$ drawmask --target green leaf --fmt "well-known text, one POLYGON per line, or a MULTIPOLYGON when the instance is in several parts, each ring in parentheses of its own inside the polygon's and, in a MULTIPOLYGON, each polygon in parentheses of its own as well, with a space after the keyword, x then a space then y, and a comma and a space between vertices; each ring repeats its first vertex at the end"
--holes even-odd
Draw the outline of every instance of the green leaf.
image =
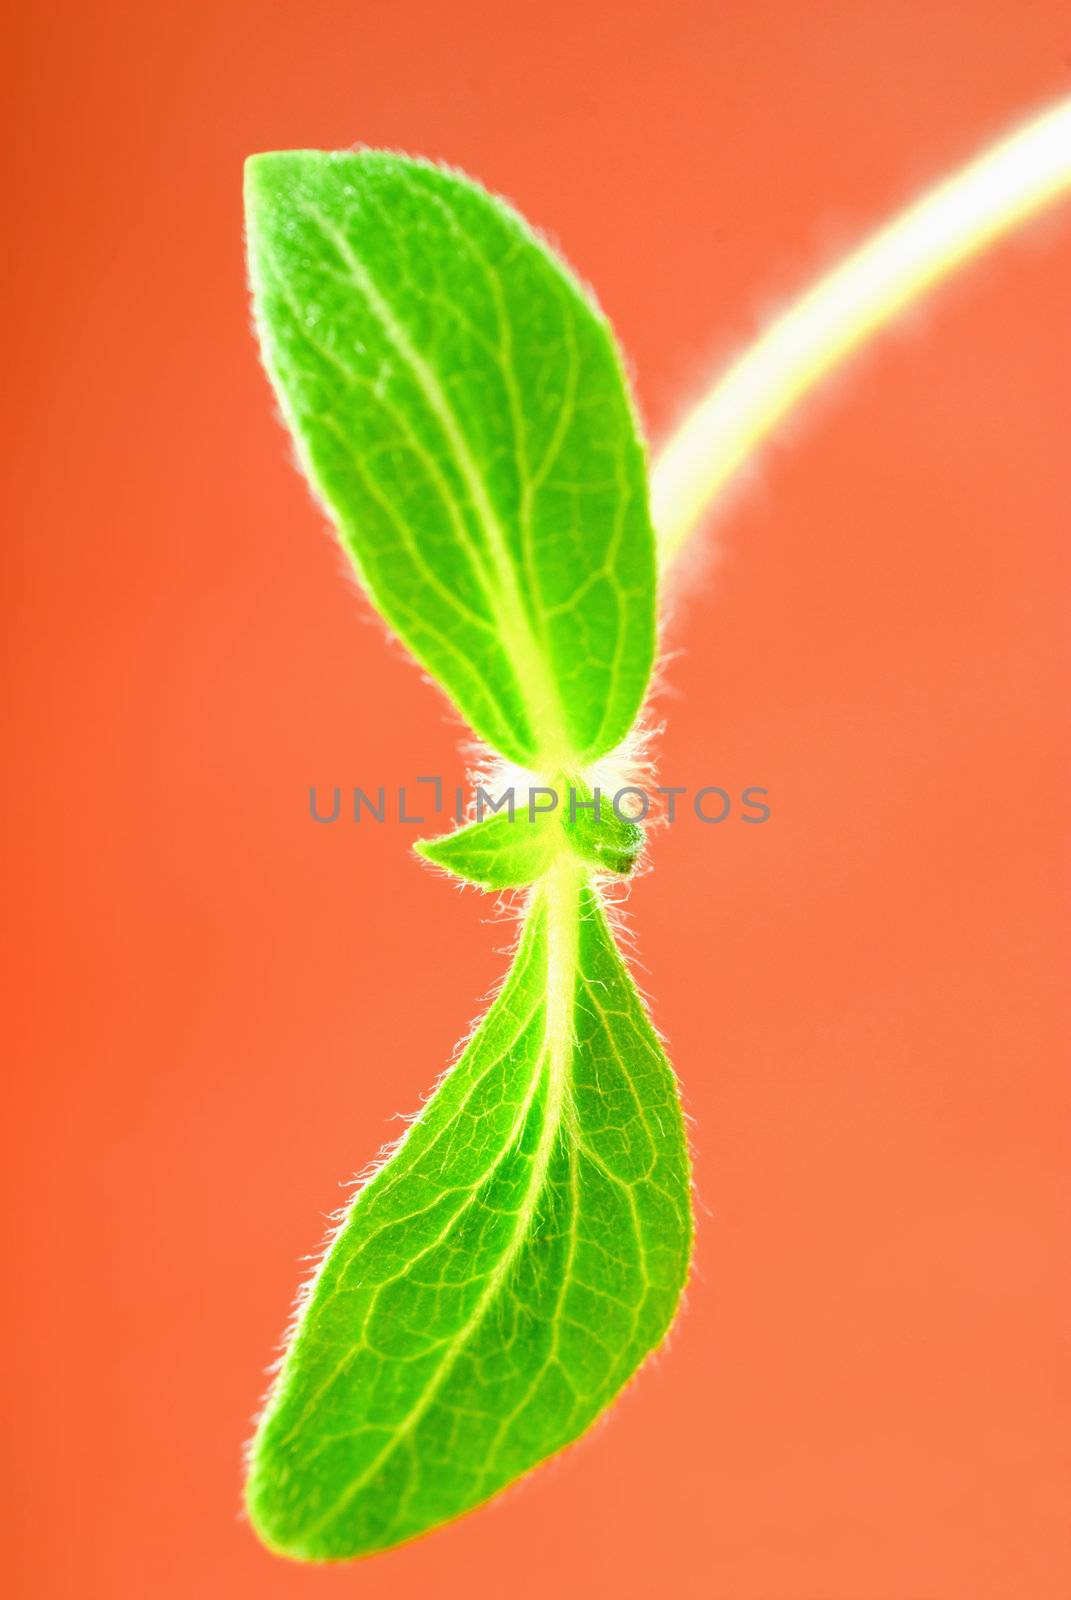
POLYGON ((654 650, 655 566, 643 453, 616 348, 607 324, 566 270, 510 208, 455 173, 391 154, 295 152, 254 156, 246 166, 247 223, 255 315, 266 364, 310 480, 326 505, 375 605, 482 738, 509 759, 542 773, 583 766, 617 745, 629 732, 645 692, 654 650))
POLYGON ((578 857, 604 872, 619 876, 628 876, 634 869, 642 852, 645 840, 645 831, 641 825, 618 815, 611 798, 591 789, 581 780, 576 780, 570 789, 571 798, 563 815, 563 824, 571 847, 578 857))
POLYGON ((470 824, 440 838, 418 841, 413 848, 418 855, 452 874, 491 892, 534 884, 565 851, 603 872, 623 877, 631 874, 644 847, 644 828, 617 815, 610 798, 594 793, 579 779, 556 788, 554 810, 532 810, 523 803, 470 824))
POLYGON ((253 1446, 247 1505, 258 1531, 272 1549, 309 1560, 343 1560, 390 1547, 476 1506, 590 1427, 670 1326, 686 1275, 691 1236, 688 1157, 674 1079, 617 950, 598 898, 567 856, 539 884, 509 979, 465 1051, 394 1154, 358 1194, 312 1286, 253 1446))
POLYGON ((531 819, 523 813, 510 816, 504 813, 477 821, 439 838, 419 841, 413 847, 418 855, 445 870, 488 891, 495 891, 531 885, 543 876, 561 851, 562 831, 556 817, 542 814, 531 819))

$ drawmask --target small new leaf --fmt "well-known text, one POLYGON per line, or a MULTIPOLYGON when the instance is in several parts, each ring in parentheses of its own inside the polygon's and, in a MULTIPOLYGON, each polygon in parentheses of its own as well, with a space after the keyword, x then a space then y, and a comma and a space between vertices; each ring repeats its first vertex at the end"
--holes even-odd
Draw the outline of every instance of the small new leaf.
POLYGON ((646 690, 654 648, 655 563, 643 452, 614 340, 604 320, 564 268, 510 208, 455 173, 387 153, 292 152, 255 156, 246 165, 246 212, 254 311, 264 358, 308 476, 326 505, 375 605, 476 731, 497 751, 527 768, 544 772, 595 761, 628 734, 646 690))
POLYGON ((540 882, 508 981, 468 1046, 388 1163, 359 1193, 311 1289, 253 1448, 247 1503, 255 1525, 269 1547, 309 1561, 343 1560, 391 1547, 475 1506, 587 1430, 663 1336, 673 1317, 687 1272, 691 1235, 688 1158, 675 1082, 594 895, 567 859, 540 882))
POLYGON ((531 885, 538 881, 562 854, 571 854, 598 872, 627 877, 634 869, 644 846, 644 828, 617 814, 609 799, 592 793, 579 780, 542 793, 554 799, 553 810, 534 810, 525 805, 484 818, 438 838, 418 841, 414 849, 423 859, 490 892, 531 885))
POLYGON ((578 782, 570 786, 568 802, 562 817, 570 847, 579 858, 601 872, 626 877, 633 872, 642 853, 645 841, 645 832, 641 824, 620 815, 612 799, 578 782))
POLYGON ((547 815, 526 816, 501 814, 480 820, 439 838, 418 841, 413 848, 422 858, 460 878, 490 892, 533 885, 548 870, 561 849, 562 833, 557 819, 547 815))

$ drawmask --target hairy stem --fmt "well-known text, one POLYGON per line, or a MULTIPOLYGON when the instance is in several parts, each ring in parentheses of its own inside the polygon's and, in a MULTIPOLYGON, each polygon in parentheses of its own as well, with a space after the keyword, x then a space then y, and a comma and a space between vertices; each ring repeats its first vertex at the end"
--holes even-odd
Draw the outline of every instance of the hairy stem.
POLYGON ((834 368, 918 296, 1004 234, 1071 190, 1071 97, 993 147, 924 196, 809 290, 722 375, 660 453, 651 476, 652 509, 663 567, 671 563, 729 479, 793 407, 834 368))

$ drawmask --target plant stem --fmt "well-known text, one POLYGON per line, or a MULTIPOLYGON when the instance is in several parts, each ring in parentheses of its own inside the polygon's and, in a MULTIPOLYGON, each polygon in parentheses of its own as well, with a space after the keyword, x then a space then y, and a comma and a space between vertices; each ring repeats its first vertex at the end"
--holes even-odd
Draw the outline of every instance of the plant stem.
POLYGON ((836 366, 919 295, 1004 234, 1071 190, 1071 97, 993 147, 924 196, 803 295, 719 379, 659 454, 652 473, 652 511, 663 567, 673 560, 728 480, 789 411, 836 366))

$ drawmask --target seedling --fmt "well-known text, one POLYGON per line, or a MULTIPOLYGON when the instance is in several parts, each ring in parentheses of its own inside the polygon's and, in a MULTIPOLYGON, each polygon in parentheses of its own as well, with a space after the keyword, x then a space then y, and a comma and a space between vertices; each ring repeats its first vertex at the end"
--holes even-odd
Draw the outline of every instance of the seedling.
MULTIPOLYGON (((609 879, 629 876, 643 847, 641 828, 588 806, 598 762, 627 766, 652 668, 656 634, 656 557, 644 453, 617 350, 607 324, 564 267, 509 208, 458 174, 391 154, 367 153, 257 155, 246 166, 249 255, 256 322, 266 365, 311 484, 326 506, 372 603, 493 754, 581 806, 530 820, 491 816, 416 847, 428 861, 488 891, 524 892, 524 916, 511 969, 496 1000, 406 1136, 356 1195, 306 1292, 251 1450, 246 1503, 256 1530, 271 1549, 313 1562, 343 1560, 389 1548, 475 1507, 588 1429, 670 1329, 687 1276, 692 1242, 688 1156, 675 1080, 615 941, 603 894, 609 879)), ((1071 180, 1071 107, 1062 106, 966 170, 876 237, 772 328, 712 392, 661 459, 652 486, 664 557, 676 551, 726 477, 819 377, 919 292, 974 250, 1063 191, 1071 180)))
POLYGON ((588 1429, 670 1327, 687 1275, 692 1236, 687 1149, 675 1080, 615 941, 600 887, 606 874, 630 872, 641 841, 638 827, 589 806, 593 764, 626 749, 650 680, 656 634, 656 559, 641 438, 608 324, 517 214, 464 178, 420 162, 369 152, 257 156, 247 166, 249 247, 256 319, 265 361, 311 482, 324 501, 374 605, 492 752, 573 801, 550 814, 488 817, 418 849, 430 861, 485 888, 527 889, 522 929, 507 982, 457 1062, 392 1155, 357 1195, 309 1290, 252 1449, 247 1501, 255 1527, 271 1548, 310 1560, 344 1560, 404 1541, 475 1506, 588 1429))

